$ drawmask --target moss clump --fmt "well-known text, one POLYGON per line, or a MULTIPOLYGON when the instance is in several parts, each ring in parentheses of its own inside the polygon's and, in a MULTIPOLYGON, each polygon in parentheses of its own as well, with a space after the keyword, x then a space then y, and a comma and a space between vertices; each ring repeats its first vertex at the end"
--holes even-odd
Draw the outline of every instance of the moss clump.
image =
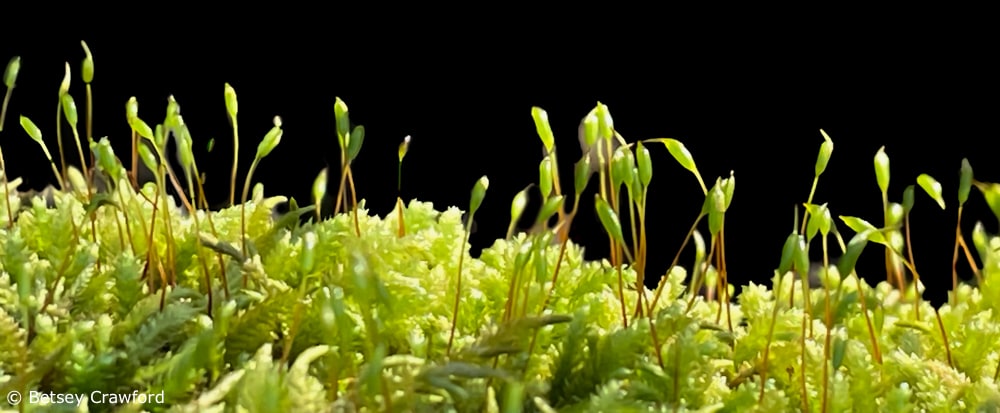
MULTIPOLYGON (((949 303, 937 310, 919 296, 922 287, 905 242, 914 195, 912 185, 899 205, 883 197, 884 224, 881 228, 855 217, 840 218, 856 234, 845 243, 829 210, 809 199, 800 229, 789 236, 771 284, 743 286, 735 299, 725 271, 724 217, 736 189, 733 175, 706 187, 689 152, 678 141, 666 139, 629 143, 615 131, 608 108, 600 104, 584 118, 579 135, 585 154, 577 164, 572 192, 560 189, 554 140, 544 110, 532 110, 546 154, 540 165, 538 188, 545 200, 532 233, 513 233, 471 258, 462 210, 412 200, 382 217, 370 215, 354 192, 350 167, 363 142, 364 128, 350 124, 346 103, 339 101, 334 109, 343 156, 335 216, 321 221, 315 206, 305 207, 245 182, 242 203, 214 212, 206 207, 196 162, 190 154, 192 139, 172 99, 164 122, 151 128, 138 115, 138 104, 131 100, 127 119, 134 135, 131 168, 114 155, 107 137, 95 141, 85 123, 89 155, 78 149, 81 168, 51 162, 59 187, 42 196, 19 196, 17 179, 4 180, 0 215, 9 221, 0 231, 0 391, 25 411, 76 410, 78 402, 93 411, 614 411, 992 411, 1000 408, 999 363, 1000 239, 975 229, 971 251, 960 233, 955 248, 966 250, 979 278, 978 287, 956 284, 949 303), (689 271, 675 261, 654 290, 645 288, 645 195, 652 177, 652 158, 645 144, 660 144, 699 180, 706 200, 684 245, 693 240, 697 256, 689 271), (608 261, 588 261, 566 235, 590 181, 598 182, 594 204, 611 241, 608 261), (869 241, 885 247, 888 279, 872 287, 857 276, 853 265, 869 241), (828 255, 830 238, 841 246, 840 260, 820 270, 819 288, 804 282, 811 244, 828 255), (162 155, 171 136, 179 149, 179 172, 162 155), (155 175, 154 181, 138 186, 135 173, 139 160, 155 175), (36 395, 84 397, 54 405, 36 395), (280 218, 271 212, 288 200, 290 212, 280 218), (697 228, 702 220, 708 222, 709 244, 697 228), (973 251, 984 264, 975 267, 973 251)), ((998 186, 975 181, 966 162, 958 198, 964 204, 973 185, 996 207, 998 186)), ((61 100, 64 116, 78 142, 75 107, 66 79, 61 100)), ((255 166, 281 141, 281 126, 279 120, 258 147, 255 166)), ((488 179, 474 184, 468 211, 473 215, 487 196, 488 179)), ((875 159, 876 177, 884 193, 888 184, 888 158, 882 150, 875 159)), ((817 182, 833 152, 833 141, 824 136, 815 172, 817 182)), ((916 183, 944 207, 939 183, 924 175, 916 183)), ((49 153, 39 127, 22 115, 21 127, 49 153)), ((225 103, 236 125, 236 91, 227 86, 225 103)), ((518 220, 524 208, 524 191, 512 203, 512 220, 518 220)), ((317 181, 314 201, 325 199, 325 170, 317 181)), ((16 76, 16 67, 5 76, 9 100, 16 76)), ((93 62, 83 72, 89 90, 93 62)))

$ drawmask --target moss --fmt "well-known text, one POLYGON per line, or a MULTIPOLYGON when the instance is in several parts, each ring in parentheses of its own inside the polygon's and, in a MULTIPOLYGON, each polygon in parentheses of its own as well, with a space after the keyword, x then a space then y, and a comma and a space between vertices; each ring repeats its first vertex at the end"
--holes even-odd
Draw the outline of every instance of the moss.
MULTIPOLYGON (((938 309, 914 296, 920 282, 893 278, 873 286, 861 281, 852 267, 868 242, 891 247, 889 269, 912 265, 897 241, 907 228, 913 189, 901 205, 885 201, 885 227, 847 216, 842 222, 858 234, 844 243, 827 207, 809 200, 800 230, 791 235, 770 285, 734 286, 728 282, 720 239, 736 183, 733 176, 703 187, 707 201, 696 222, 708 221, 709 245, 696 224, 687 241, 693 240, 697 260, 687 268, 676 261, 654 290, 645 287, 645 191, 652 176, 649 150, 619 137, 606 107, 599 104, 580 124, 580 141, 587 154, 578 162, 572 192, 559 189, 554 146, 544 110, 531 111, 546 150, 538 183, 548 201, 532 233, 513 233, 472 258, 463 210, 412 200, 381 217, 370 213, 353 193, 350 163, 360 150, 364 128, 350 124, 346 103, 338 99, 336 111, 344 177, 338 193, 326 195, 319 184, 314 202, 336 196, 336 212, 322 221, 316 207, 291 205, 288 220, 271 213, 287 198, 267 195, 259 184, 242 203, 215 212, 205 207, 194 158, 181 156, 182 171, 169 170, 161 155, 170 136, 189 149, 191 140, 174 101, 163 123, 150 128, 134 111, 128 120, 137 138, 133 151, 155 175, 154 182, 137 187, 134 168, 116 157, 105 139, 88 142, 96 161, 81 170, 52 165, 60 186, 43 194, 17 194, 18 179, 10 179, 0 208, 11 224, 0 230, 0 394, 22 394, 25 411, 50 411, 29 395, 82 395, 90 411, 215 411, 761 411, 993 411, 1000 405, 996 374, 1000 359, 997 288, 1000 282, 1000 239, 976 227, 972 245, 982 262, 979 286, 958 285, 949 303, 938 309), (577 204, 591 180, 597 181, 598 215, 613 241, 607 260, 585 261, 581 249, 563 236, 577 214, 577 204), (827 238, 839 240, 844 254, 828 272, 807 262, 810 244, 828 254, 827 238), (111 403, 103 396, 136 394, 147 403, 111 403), (182 197, 167 196, 168 188, 181 189, 182 197), (89 189, 100 179, 104 189, 89 189)), ((702 183, 691 154, 676 140, 650 140, 663 146, 702 183)), ((280 121, 260 145, 254 165, 281 141, 280 121)), ((488 181, 481 180, 473 190, 469 216, 485 201, 488 181)), ((834 148, 826 134, 815 171, 817 182, 834 148)), ((973 181, 966 163, 965 199, 974 183, 991 203, 993 186, 973 181)), ((918 184, 937 201, 941 192, 931 177, 921 177, 918 184)), ((880 150, 877 180, 888 182, 888 157, 880 150)), ((22 117, 22 128, 48 151, 38 129, 22 117)), ((235 121, 236 91, 228 87, 225 103, 235 121)), ((515 200, 513 220, 524 210, 515 200)))

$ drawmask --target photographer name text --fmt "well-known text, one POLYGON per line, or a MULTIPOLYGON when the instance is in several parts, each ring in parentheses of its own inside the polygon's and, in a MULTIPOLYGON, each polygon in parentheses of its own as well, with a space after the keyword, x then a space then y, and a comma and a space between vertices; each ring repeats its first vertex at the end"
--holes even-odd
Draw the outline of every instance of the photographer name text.
POLYGON ((102 405, 119 405, 135 403, 139 404, 156 403, 161 404, 165 402, 165 395, 163 391, 156 393, 142 393, 135 391, 128 393, 108 393, 97 390, 89 393, 63 393, 30 391, 25 398, 20 394, 8 394, 7 400, 12 406, 24 402, 34 405, 64 405, 69 404, 79 406, 86 400, 89 404, 102 405))

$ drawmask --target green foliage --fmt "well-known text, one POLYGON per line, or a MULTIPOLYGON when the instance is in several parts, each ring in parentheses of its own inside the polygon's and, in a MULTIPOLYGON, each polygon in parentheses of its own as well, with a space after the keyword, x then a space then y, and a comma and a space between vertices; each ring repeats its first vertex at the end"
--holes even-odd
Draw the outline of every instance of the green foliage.
MULTIPOLYGON (((350 211, 319 221, 318 206, 326 195, 326 170, 315 180, 312 205, 300 208, 292 200, 289 214, 276 218, 272 211, 287 198, 266 195, 259 184, 246 202, 216 211, 203 210, 194 190, 179 202, 166 191, 176 178, 162 152, 171 135, 183 149, 184 178, 198 171, 190 151, 194 139, 179 118, 179 105, 171 99, 167 118, 153 129, 140 119, 135 98, 126 105, 128 125, 144 140, 132 150, 156 174, 156 181, 137 189, 111 147, 115 137, 89 141, 96 164, 53 171, 73 184, 42 196, 8 197, 13 226, 0 229, 0 392, 86 395, 80 406, 91 411, 256 412, 303 411, 487 411, 491 412, 690 411, 706 412, 843 411, 995 411, 1000 405, 1000 239, 977 225, 971 240, 980 261, 978 286, 958 285, 949 303, 937 309, 921 299, 918 280, 905 290, 887 281, 870 285, 857 276, 854 266, 869 241, 889 247, 893 257, 912 267, 897 233, 914 202, 911 188, 902 205, 883 199, 887 228, 878 228, 863 218, 837 215, 854 233, 837 264, 820 271, 820 287, 804 286, 811 242, 841 235, 826 201, 805 201, 806 214, 787 239, 770 285, 748 284, 731 303, 687 287, 689 273, 709 286, 736 290, 725 278, 724 256, 714 256, 736 185, 733 175, 705 188, 691 153, 677 139, 659 139, 674 160, 695 175, 707 198, 691 232, 697 252, 694 267, 671 266, 655 290, 645 289, 645 198, 652 176, 653 155, 644 144, 627 145, 618 133, 607 106, 599 105, 581 123, 581 144, 588 152, 576 164, 573 195, 560 192, 554 138, 544 109, 531 109, 545 151, 538 184, 545 200, 532 233, 513 233, 531 187, 517 194, 511 205, 511 232, 473 258, 462 210, 411 200, 382 217, 369 213, 361 199, 350 211), (586 261, 581 247, 557 236, 572 223, 579 200, 595 172, 603 182, 594 204, 600 222, 627 259, 586 261), (93 399, 95 393, 152 396, 146 403, 106 403, 93 399), (87 173, 97 173, 109 183, 101 193, 87 188, 87 173), (707 248, 696 223, 707 216, 713 247, 707 248), (625 187, 628 203, 617 197, 625 187)), ((347 174, 362 147, 364 127, 351 127, 346 103, 337 99, 333 109, 347 174)), ((964 159, 958 205, 963 205, 973 184, 996 211, 997 185, 974 180, 964 159)), ((275 148, 283 134, 279 119, 260 143, 254 164, 275 148)), ((824 132, 812 190, 831 158, 834 142, 824 132)), ((940 207, 945 207, 940 183, 923 174, 916 181, 940 207)), ((875 160, 877 184, 884 193, 888 185, 888 157, 880 149, 875 160)), ((66 77, 60 96, 65 117, 73 124, 77 114, 66 77)), ((472 189, 470 216, 483 204, 489 181, 483 176, 472 189)), ((21 115, 22 128, 49 156, 39 127, 21 115)), ((236 92, 226 84, 224 102, 235 127, 236 92)), ((78 407, 23 403, 23 411, 73 410, 78 407)), ((91 82, 93 58, 87 49, 83 77, 91 82)), ((15 59, 5 78, 11 88, 20 61, 15 59)), ((14 191, 21 180, 11 179, 6 187, 14 191)))

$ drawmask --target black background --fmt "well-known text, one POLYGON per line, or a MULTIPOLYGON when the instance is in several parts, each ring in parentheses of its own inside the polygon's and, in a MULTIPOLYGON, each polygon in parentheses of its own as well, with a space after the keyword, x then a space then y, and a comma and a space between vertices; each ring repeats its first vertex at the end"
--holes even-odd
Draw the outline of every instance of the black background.
MULTIPOLYGON (((395 204, 397 146, 406 134, 414 139, 404 165, 403 197, 466 208, 472 183, 485 174, 491 182, 472 242, 476 251, 505 234, 512 195, 536 179, 542 149, 529 112, 533 105, 547 109, 561 156, 564 187, 571 188, 572 164, 580 155, 575 131, 580 120, 599 100, 610 107, 618 131, 628 140, 674 137, 688 145, 708 185, 733 170, 738 184, 726 223, 728 268, 735 283, 767 283, 777 265, 781 246, 792 227, 792 206, 807 199, 822 127, 836 142, 832 160, 818 187, 815 202, 827 202, 835 215, 854 215, 881 225, 881 202, 873 171, 873 156, 883 144, 892 161, 891 200, 900 201, 903 189, 921 173, 929 173, 943 183, 948 210, 942 211, 918 188, 912 228, 917 267, 931 289, 926 296, 940 303, 949 287, 958 170, 963 156, 969 159, 981 181, 1000 180, 994 149, 998 68, 987 31, 973 24, 947 29, 919 22, 905 28, 850 24, 780 29, 753 26, 670 31, 654 25, 643 33, 583 30, 579 24, 557 34, 540 34, 506 25, 455 21, 456 28, 421 31, 421 25, 370 27, 353 35, 341 35, 333 21, 308 33, 265 25, 235 32, 218 24, 175 22, 183 28, 175 31, 107 27, 42 36, 8 35, 0 43, 0 59, 22 56, 22 67, 1 139, 10 176, 26 178, 21 190, 42 188, 53 180, 43 154, 16 123, 19 114, 30 116, 41 128, 53 152, 56 99, 65 61, 73 68, 72 90, 82 114, 85 93, 80 78, 81 38, 87 40, 95 56, 94 137, 109 136, 120 157, 127 158, 129 130, 124 117, 125 101, 136 95, 142 117, 151 125, 162 121, 167 95, 175 96, 194 137, 197 155, 213 204, 227 200, 232 143, 223 97, 223 83, 230 82, 239 94, 241 182, 260 140, 277 114, 283 118, 285 134, 279 147, 261 163, 256 175, 268 194, 293 196, 307 205, 313 180, 322 167, 340 164, 332 108, 337 95, 349 105, 353 122, 366 126, 366 142, 354 166, 357 189, 373 212, 384 216, 395 204), (214 153, 204 153, 208 138, 216 138, 214 153)), ((702 204, 701 191, 691 175, 676 164, 662 146, 653 146, 654 175, 650 202, 650 278, 665 271, 702 204)), ((571 234, 587 247, 590 259, 607 256, 606 239, 588 202, 571 234)), ((998 225, 975 189, 963 225, 967 232, 978 219, 993 233, 998 225)), ((881 249, 873 244, 862 257, 860 270, 869 283, 884 279, 881 249)), ((960 276, 969 279, 972 273, 960 264, 960 276)), ((841 232, 848 238, 853 233, 840 222, 841 232)), ((690 268, 690 252, 680 263, 690 268)))

